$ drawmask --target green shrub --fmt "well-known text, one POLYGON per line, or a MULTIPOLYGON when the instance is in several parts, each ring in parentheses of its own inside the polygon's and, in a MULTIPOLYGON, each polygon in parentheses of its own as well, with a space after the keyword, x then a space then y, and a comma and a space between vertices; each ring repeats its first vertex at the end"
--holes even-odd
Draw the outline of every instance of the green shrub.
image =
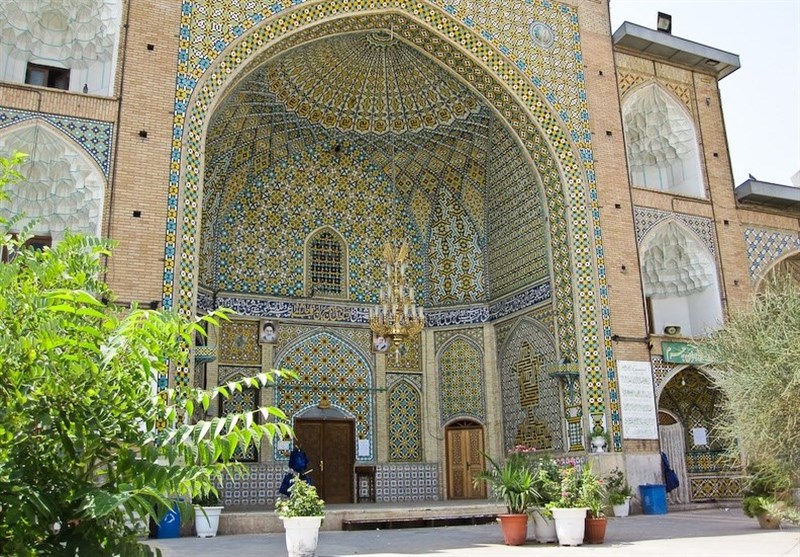
MULTIPOLYGON (((214 400, 243 388, 267 386, 282 371, 237 381, 209 391, 180 386, 158 389, 158 380, 168 377, 173 366, 188 366, 188 348, 196 335, 204 334, 203 321, 212 327, 227 316, 225 310, 191 321, 173 312, 116 307, 113 294, 103 280, 105 259, 112 255, 110 241, 69 235, 52 247, 38 250, 25 246, 31 227, 19 229, 20 218, 0 219, 0 245, 15 257, 0 266, 0 556, 149 555, 154 551, 137 540, 143 518, 159 518, 157 508, 170 509, 175 498, 182 498, 181 515, 191 516, 190 497, 206 493, 240 466, 230 460, 236 449, 292 433, 282 412, 272 408, 191 423, 196 408, 201 419, 214 400)), ((5 185, 20 179, 14 168, 23 158, 17 155, 11 161, 0 158, 0 198, 5 197, 5 185)))

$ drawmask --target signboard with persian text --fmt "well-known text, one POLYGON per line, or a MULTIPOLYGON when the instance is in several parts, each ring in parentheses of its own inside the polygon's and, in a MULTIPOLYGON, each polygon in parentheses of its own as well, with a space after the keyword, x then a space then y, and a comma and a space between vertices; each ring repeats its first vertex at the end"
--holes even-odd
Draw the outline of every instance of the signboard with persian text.
POLYGON ((649 362, 633 361, 618 361, 619 386, 622 415, 623 436, 627 439, 658 439, 657 414, 651 366, 649 362))

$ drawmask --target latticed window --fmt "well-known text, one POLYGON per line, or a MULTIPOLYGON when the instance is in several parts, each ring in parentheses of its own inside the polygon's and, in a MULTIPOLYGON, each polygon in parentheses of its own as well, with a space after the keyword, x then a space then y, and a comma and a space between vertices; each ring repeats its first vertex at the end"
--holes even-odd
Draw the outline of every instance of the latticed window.
POLYGON ((346 276, 345 251, 342 239, 334 232, 330 230, 323 230, 314 235, 308 243, 308 256, 307 291, 310 296, 333 297, 346 297, 346 276))

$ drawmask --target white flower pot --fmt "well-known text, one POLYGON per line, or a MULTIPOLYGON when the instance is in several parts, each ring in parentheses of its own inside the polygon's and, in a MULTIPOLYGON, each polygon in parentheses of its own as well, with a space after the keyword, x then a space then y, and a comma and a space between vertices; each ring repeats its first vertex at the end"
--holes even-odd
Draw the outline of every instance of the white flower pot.
POLYGON ((593 450, 592 452, 598 453, 602 453, 606 452, 606 448, 607 444, 606 439, 602 436, 596 436, 591 438, 591 445, 593 450))
POLYGON ((532 515, 534 526, 534 530, 535 538, 538 543, 549 543, 558 541, 554 519, 545 517, 540 509, 534 509, 532 515))
POLYGON ((318 534, 323 516, 315 517, 302 517, 282 518, 285 530, 285 536, 288 553, 288 557, 315 557, 318 543, 318 534))
POLYGON ((616 505, 612 505, 613 513, 615 517, 625 517, 629 516, 630 508, 630 497, 626 498, 624 503, 616 505))
POLYGON ((566 545, 575 546, 583 544, 585 529, 585 520, 588 508, 584 507, 578 508, 556 508, 552 509, 559 545, 566 545))
POLYGON ((219 523, 219 517, 224 507, 223 506, 203 507, 196 505, 194 506, 195 516, 195 527, 197 537, 206 538, 211 538, 216 536, 219 523))

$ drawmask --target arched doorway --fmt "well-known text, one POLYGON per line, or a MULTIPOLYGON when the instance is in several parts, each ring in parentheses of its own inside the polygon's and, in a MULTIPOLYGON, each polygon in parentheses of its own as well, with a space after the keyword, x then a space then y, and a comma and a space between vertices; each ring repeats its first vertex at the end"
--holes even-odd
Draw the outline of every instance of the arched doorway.
POLYGON ((714 433, 713 429, 715 418, 720 412, 722 393, 715 388, 703 370, 690 366, 675 369, 660 391, 658 397, 659 424, 662 449, 672 447, 673 453, 669 454, 671 467, 678 473, 682 485, 672 498, 684 503, 713 499, 736 497, 739 471, 735 463, 728 458, 726 448, 714 433), (685 450, 680 458, 680 441, 675 439, 672 435, 681 435, 685 450))
POLYGON ((446 446, 447 494, 447 499, 469 499, 486 498, 485 484, 482 482, 476 487, 473 483, 474 476, 484 469, 484 429, 478 422, 471 420, 459 420, 448 425, 445 429, 446 446))
POLYGON ((349 503, 353 502, 355 453, 354 449, 355 435, 355 421, 336 408, 314 408, 305 412, 293 422, 297 446, 301 447, 308 457, 311 479, 319 494, 327 503, 334 504, 349 503))
POLYGON ((686 471, 686 456, 685 427, 671 411, 660 410, 658 413, 659 437, 662 452, 666 454, 673 469, 678 477, 680 483, 679 487, 668 494, 669 503, 689 503, 688 479, 686 471))

